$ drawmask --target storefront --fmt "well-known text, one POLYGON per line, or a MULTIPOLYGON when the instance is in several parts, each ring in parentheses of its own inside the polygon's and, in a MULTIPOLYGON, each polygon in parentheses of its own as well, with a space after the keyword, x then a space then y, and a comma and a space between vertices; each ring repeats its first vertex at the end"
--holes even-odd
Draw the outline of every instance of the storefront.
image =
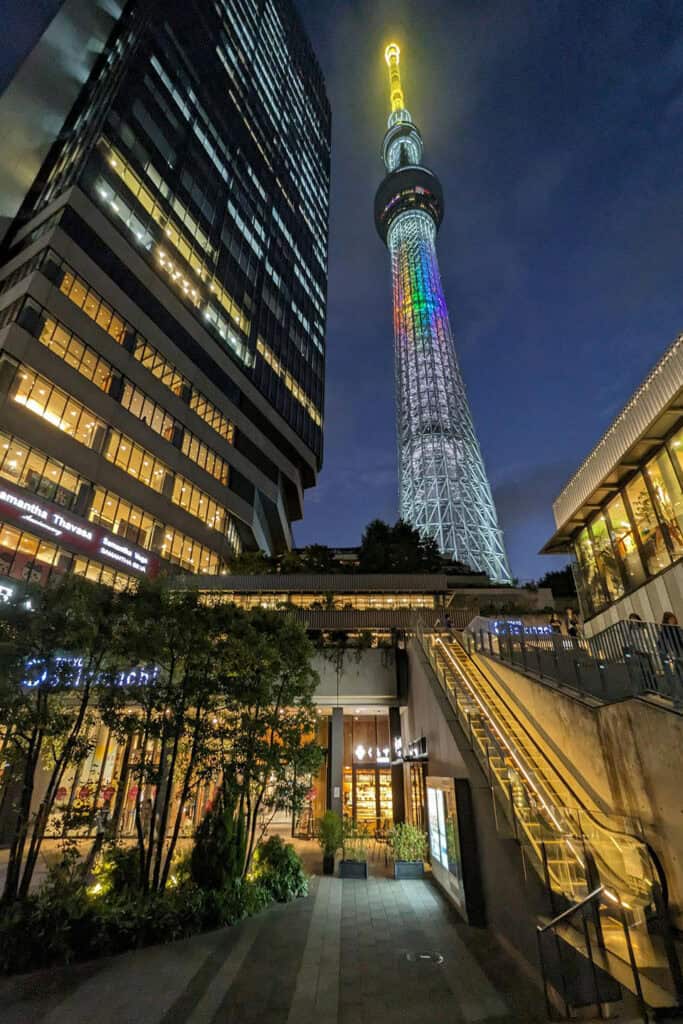
POLYGON ((385 830, 392 826, 394 818, 392 789, 391 752, 388 714, 356 715, 345 717, 344 725, 343 814, 368 831, 385 830))

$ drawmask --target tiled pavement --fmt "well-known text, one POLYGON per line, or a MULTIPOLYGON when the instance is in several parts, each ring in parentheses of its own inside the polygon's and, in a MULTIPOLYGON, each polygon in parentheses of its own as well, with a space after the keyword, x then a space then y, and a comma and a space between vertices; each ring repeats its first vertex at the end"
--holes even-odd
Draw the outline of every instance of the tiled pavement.
POLYGON ((484 931, 469 929, 460 922, 430 880, 401 882, 375 877, 365 881, 313 878, 309 898, 274 908, 237 926, 170 945, 146 949, 89 965, 0 982, 0 1024, 419 1024, 474 1024, 543 1021, 542 996, 519 979, 484 931), (405 954, 439 952, 445 961, 409 960, 405 954))

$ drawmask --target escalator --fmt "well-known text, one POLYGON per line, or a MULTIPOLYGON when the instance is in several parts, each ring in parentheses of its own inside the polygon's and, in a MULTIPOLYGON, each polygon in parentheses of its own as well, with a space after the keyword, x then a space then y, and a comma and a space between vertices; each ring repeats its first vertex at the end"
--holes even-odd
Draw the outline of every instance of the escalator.
MULTIPOLYGON (((648 845, 636 820, 602 813, 579 795, 565 769, 560 770, 526 727, 495 682, 452 633, 425 632, 417 628, 418 641, 492 789, 497 819, 522 848, 525 865, 535 873, 548 893, 552 913, 539 923, 539 948, 542 935, 574 949, 590 960, 594 975, 610 977, 636 995, 646 1020, 650 1011, 670 1014, 683 1001, 683 981, 666 911, 666 882, 656 857, 648 845)), ((568 1011, 572 1001, 563 994, 568 1011)))

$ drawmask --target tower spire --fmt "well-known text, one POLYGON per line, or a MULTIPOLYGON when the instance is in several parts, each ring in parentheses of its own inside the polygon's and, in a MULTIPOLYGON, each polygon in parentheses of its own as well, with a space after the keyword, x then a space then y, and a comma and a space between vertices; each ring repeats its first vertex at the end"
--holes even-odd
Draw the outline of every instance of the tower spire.
POLYGON ((385 59, 389 68, 390 84, 390 92, 391 108, 392 112, 399 110, 405 109, 404 97, 401 82, 399 66, 400 54, 400 49, 396 43, 390 43, 385 50, 385 59))

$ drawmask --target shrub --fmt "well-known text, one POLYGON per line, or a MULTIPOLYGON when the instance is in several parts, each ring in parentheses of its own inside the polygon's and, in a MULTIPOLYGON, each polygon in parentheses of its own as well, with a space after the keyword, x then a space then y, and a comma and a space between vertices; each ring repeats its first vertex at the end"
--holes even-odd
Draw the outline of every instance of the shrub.
POLYGON ((246 845, 244 818, 237 813, 233 800, 229 796, 218 800, 215 806, 208 811, 196 831, 190 862, 190 873, 193 881, 204 890, 223 890, 240 876, 243 867, 246 845))
POLYGON ((342 821, 340 815, 332 811, 328 811, 317 821, 318 829, 318 841, 325 854, 329 856, 334 855, 342 843, 342 821))
POLYGON ((95 882, 90 891, 90 895, 109 894, 116 896, 120 896, 137 892, 140 886, 140 860, 139 851, 136 845, 123 846, 112 844, 106 848, 99 862, 94 869, 95 882))
POLYGON ((366 846, 368 838, 368 833, 364 830, 363 826, 354 822, 352 818, 345 816, 342 823, 342 859, 363 862, 367 860, 366 851, 366 846))
POLYGON ((285 844, 281 837, 274 835, 258 846, 254 856, 252 876, 277 902, 284 902, 308 894, 308 881, 300 859, 291 844, 285 844))
POLYGON ((401 823, 394 826, 389 835, 389 841, 394 861, 424 861, 427 854, 427 835, 416 826, 408 823, 401 823))

